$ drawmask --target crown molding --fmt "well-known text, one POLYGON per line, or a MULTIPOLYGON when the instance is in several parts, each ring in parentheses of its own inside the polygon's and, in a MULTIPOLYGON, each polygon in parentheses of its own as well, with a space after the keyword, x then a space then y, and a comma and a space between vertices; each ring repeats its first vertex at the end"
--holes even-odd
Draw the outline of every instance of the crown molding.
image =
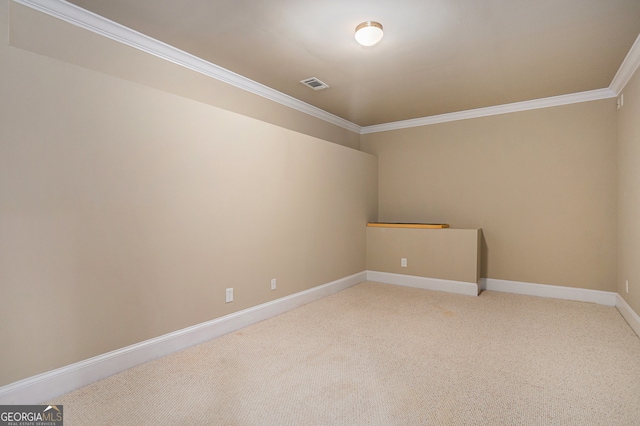
POLYGON ((617 97, 640 66, 640 34, 635 41, 613 79, 608 89, 614 91, 617 97))
POLYGON ((57 18, 69 23, 155 56, 239 88, 325 121, 359 134, 362 127, 353 123, 271 88, 254 81, 155 39, 62 0, 12 0, 17 3, 57 18))
POLYGON ((551 107, 604 99, 616 97, 616 93, 609 89, 600 89, 596 90, 539 99, 495 106, 450 113, 413 119, 368 126, 362 128, 361 134, 375 133, 448 122, 510 113, 551 107))
POLYGON ((63 0, 12 0, 18 3, 142 51, 226 83, 356 133, 367 134, 489 116, 617 97, 631 77, 640 66, 640 37, 639 35, 608 88, 489 107, 362 127, 356 124, 221 67, 86 10, 63 0))

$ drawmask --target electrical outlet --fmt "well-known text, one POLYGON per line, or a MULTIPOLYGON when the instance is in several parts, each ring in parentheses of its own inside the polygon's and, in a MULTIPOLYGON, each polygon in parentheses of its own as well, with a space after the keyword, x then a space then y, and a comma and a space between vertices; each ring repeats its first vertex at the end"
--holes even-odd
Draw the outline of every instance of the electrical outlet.
POLYGON ((226 291, 226 303, 234 302, 233 301, 233 288, 227 288, 226 291))
POLYGON ((407 259, 405 258, 401 258, 401 267, 407 267, 407 259))
POLYGON ((625 281, 626 289, 626 293, 629 293, 629 281, 627 280, 625 281))
POLYGON ((276 279, 274 278, 275 279, 271 279, 271 290, 275 290, 276 288, 276 279))

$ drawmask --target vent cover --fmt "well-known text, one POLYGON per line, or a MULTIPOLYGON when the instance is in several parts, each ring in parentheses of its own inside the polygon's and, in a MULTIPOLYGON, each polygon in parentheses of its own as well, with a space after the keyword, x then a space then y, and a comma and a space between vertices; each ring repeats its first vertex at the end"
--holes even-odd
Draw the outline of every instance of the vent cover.
POLYGON ((311 88, 314 90, 319 90, 324 89, 329 87, 329 86, 318 79, 314 77, 300 81, 302 83, 311 88))

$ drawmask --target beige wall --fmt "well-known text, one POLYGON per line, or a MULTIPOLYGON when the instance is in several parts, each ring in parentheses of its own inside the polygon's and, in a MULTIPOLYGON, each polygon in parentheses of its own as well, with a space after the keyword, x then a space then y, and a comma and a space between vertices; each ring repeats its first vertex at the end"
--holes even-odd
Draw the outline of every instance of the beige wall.
MULTIPOLYGON (((165 91, 6 45, 7 1, 1 1, 0 10, 0 108, 0 362, 0 386, 24 378, 363 271, 365 267, 365 222, 377 219, 377 162, 374 156, 165 91), (224 296, 226 287, 235 288, 235 302, 225 305, 224 296), (278 290, 270 291, 270 278, 277 278, 278 290)), ((40 38, 57 38, 56 30, 45 26, 38 30, 40 38)), ((153 64, 145 63, 145 72, 154 75, 153 64)), ((190 86, 193 75, 185 74, 184 86, 190 86)))
POLYGON ((472 283, 477 283, 479 279, 481 229, 423 229, 367 227, 367 270, 472 283), (401 266, 401 258, 407 259, 407 267, 401 266))
POLYGON ((0 100, 0 342, 0 386, 5 384, 364 270, 366 220, 447 222, 456 228, 483 228, 481 276, 502 279, 617 291, 640 313, 639 233, 640 179, 634 160, 638 157, 639 75, 625 89, 625 106, 616 116, 614 99, 361 136, 12 3, 9 33, 9 1, 0 1, 0 100), (224 288, 235 287, 235 303, 224 304, 224 288), (278 278, 278 290, 269 291, 269 279, 278 278), (624 279, 630 280, 630 294, 624 293, 624 279))
POLYGON ((624 105, 617 113, 617 125, 619 150, 618 157, 618 263, 617 292, 626 300, 636 313, 640 313, 640 71, 636 71, 633 77, 622 91, 624 98, 624 105), (626 293, 625 280, 629 280, 629 293, 626 293))
POLYGON ((238 113, 345 146, 358 149, 360 135, 337 126, 219 81, 85 30, 16 3, 11 3, 10 28, 10 45, 17 47, 154 88, 238 113))
POLYGON ((616 213, 616 170, 615 99, 571 105, 364 135, 361 141, 361 149, 379 156, 379 221, 448 223, 454 228, 483 228, 482 277, 603 290, 615 291, 616 213))

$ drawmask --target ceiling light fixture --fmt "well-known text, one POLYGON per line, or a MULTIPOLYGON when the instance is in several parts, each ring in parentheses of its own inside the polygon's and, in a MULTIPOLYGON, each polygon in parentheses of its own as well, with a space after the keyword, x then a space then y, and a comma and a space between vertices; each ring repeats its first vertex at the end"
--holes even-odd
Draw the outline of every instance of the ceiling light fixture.
POLYGON ((372 46, 378 43, 382 39, 383 35, 383 28, 381 24, 377 22, 371 21, 367 21, 360 24, 356 27, 355 36, 356 41, 360 44, 364 46, 372 46))

